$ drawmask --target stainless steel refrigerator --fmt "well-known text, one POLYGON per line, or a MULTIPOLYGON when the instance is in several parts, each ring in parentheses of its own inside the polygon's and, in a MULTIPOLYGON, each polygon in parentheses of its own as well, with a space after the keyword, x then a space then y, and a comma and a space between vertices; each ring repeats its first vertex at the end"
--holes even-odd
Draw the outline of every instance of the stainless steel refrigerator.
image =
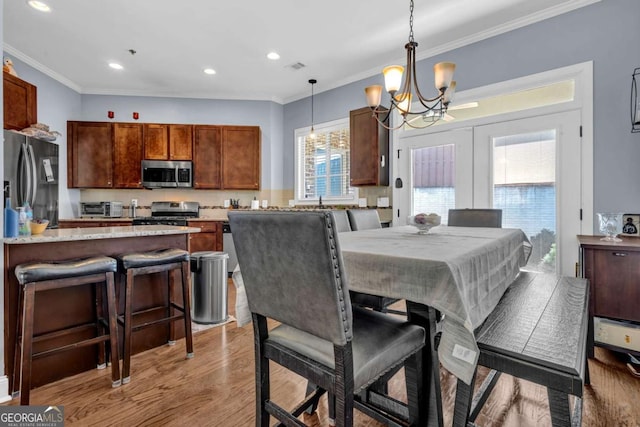
POLYGON ((4 200, 10 197, 12 208, 16 208, 28 202, 32 209, 34 219, 49 219, 49 228, 58 228, 58 205, 59 195, 58 191, 59 179, 58 146, 53 143, 4 130, 4 200))

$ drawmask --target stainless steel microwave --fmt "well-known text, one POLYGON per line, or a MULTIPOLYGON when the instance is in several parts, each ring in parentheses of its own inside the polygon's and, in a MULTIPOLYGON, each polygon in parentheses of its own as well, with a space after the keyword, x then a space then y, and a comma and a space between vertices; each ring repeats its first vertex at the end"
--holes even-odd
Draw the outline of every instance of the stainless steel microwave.
POLYGON ((123 205, 121 202, 109 201, 103 202, 81 202, 80 205, 81 216, 86 217, 122 217, 123 211, 123 205))
POLYGON ((142 185, 147 188, 169 188, 192 187, 192 161, 168 161, 142 160, 142 185))

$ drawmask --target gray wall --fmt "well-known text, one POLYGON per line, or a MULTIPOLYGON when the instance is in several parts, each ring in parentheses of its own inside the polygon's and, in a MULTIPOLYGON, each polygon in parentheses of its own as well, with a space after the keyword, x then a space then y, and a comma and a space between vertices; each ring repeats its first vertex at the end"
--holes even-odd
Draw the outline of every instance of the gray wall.
MULTIPOLYGON (((630 134, 630 88, 633 69, 640 66, 640 0, 604 0, 595 4, 422 61, 418 65, 417 76, 424 76, 424 92, 431 93, 433 63, 446 60, 457 63, 456 76, 459 91, 466 90, 586 61, 594 62, 594 212, 611 211, 640 212, 640 186, 633 183, 640 183, 640 134, 630 134)), ((314 118, 316 123, 347 117, 349 110, 366 106, 363 88, 372 83, 383 84, 381 75, 333 90, 317 94, 314 98, 314 118)), ((294 129, 310 125, 309 100, 305 99, 284 105, 284 143, 285 187, 293 188, 294 129)), ((319 82, 317 90, 321 90, 322 76, 315 76, 319 82)), ((398 51, 403 50, 403 41, 398 41, 398 51)))

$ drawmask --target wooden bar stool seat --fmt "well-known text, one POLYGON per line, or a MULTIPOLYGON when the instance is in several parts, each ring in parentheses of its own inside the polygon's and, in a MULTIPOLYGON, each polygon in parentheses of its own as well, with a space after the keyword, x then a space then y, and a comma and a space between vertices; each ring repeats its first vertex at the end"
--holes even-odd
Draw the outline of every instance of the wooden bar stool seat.
MULTIPOLYGON (((168 323, 182 319, 184 323, 187 358, 193 358, 193 348, 191 324, 189 281, 190 270, 189 265, 189 253, 184 250, 171 248, 155 251, 125 254, 118 257, 120 268, 125 277, 124 316, 118 316, 118 322, 124 326, 124 345, 122 383, 126 385, 130 380, 130 363, 132 348, 132 332, 161 323, 168 323), (133 292, 135 277, 160 272, 167 272, 168 296, 168 303, 164 306, 133 312, 133 292), (182 291, 182 298, 181 305, 174 299, 171 274, 179 269, 182 291), (133 320, 135 316, 145 314, 158 309, 165 312, 164 317, 145 321, 134 324, 133 320), (172 315, 172 309, 176 313, 172 315)), ((174 345, 175 341, 172 330, 169 339, 169 343, 174 345)))
POLYGON ((20 285, 16 342, 13 375, 13 389, 17 391, 17 385, 20 384, 20 405, 29 405, 32 369, 32 360, 41 357, 48 356, 80 347, 99 344, 98 368, 106 367, 105 342, 110 342, 109 350, 112 372, 112 387, 121 385, 119 365, 114 274, 117 270, 117 261, 105 255, 86 259, 58 262, 41 262, 18 265, 14 270, 20 285), (88 325, 76 325, 60 330, 45 333, 34 336, 34 322, 35 300, 37 292, 59 289, 88 284, 95 284, 95 322, 88 325), (79 328, 95 327, 97 336, 70 343, 64 337, 77 333, 79 328), (38 352, 33 352, 33 344, 48 339, 63 340, 66 344, 38 352), (107 315, 105 319, 102 297, 106 297, 107 307, 107 315))

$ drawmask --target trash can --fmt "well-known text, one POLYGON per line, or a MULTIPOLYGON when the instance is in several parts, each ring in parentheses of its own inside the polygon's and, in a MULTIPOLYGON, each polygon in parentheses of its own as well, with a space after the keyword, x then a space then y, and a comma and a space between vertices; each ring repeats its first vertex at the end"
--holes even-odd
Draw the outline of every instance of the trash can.
POLYGON ((192 310, 192 320, 197 323, 204 324, 214 324, 224 322, 228 319, 227 298, 227 280, 228 276, 227 269, 228 254, 224 252, 201 251, 192 253, 190 257, 192 292, 191 304, 192 310))

